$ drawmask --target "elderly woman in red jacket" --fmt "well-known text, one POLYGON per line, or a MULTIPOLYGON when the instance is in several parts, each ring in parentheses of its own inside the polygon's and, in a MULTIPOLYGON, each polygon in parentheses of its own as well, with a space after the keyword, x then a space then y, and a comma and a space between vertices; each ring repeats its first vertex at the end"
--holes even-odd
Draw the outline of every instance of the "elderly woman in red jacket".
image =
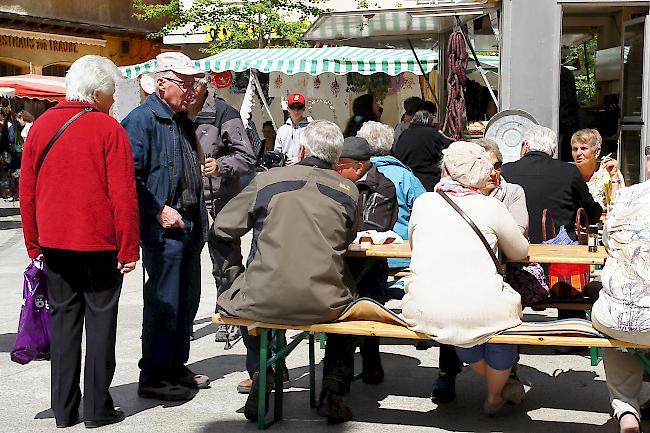
POLYGON ((87 335, 84 382, 84 422, 86 427, 98 427, 124 420, 124 413, 115 409, 109 390, 115 368, 115 349, 118 303, 124 274, 134 269, 139 257, 139 223, 133 160, 126 132, 108 113, 112 105, 116 79, 120 78, 120 72, 111 61, 99 56, 84 56, 73 63, 66 76, 66 100, 44 113, 33 125, 24 147, 20 183, 20 204, 25 242, 30 259, 43 259, 47 277, 51 324, 51 399, 57 427, 70 427, 79 421, 82 328, 85 322, 87 335), (52 138, 61 131, 60 136, 52 143, 52 138))

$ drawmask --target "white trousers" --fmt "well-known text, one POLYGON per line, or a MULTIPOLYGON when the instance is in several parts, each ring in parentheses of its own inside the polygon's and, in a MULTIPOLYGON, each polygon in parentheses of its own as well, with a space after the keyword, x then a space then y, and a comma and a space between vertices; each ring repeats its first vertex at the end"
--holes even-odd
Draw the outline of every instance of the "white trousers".
MULTIPOLYGON (((640 420, 640 395, 643 379, 644 369, 640 362, 636 360, 633 354, 623 349, 604 348, 603 358, 607 384, 614 416, 617 420, 624 412, 633 412, 640 420)), ((608 328, 601 324, 596 317, 592 317, 592 323, 594 328, 611 337, 619 340, 647 345, 650 345, 650 333, 630 333, 608 328)))

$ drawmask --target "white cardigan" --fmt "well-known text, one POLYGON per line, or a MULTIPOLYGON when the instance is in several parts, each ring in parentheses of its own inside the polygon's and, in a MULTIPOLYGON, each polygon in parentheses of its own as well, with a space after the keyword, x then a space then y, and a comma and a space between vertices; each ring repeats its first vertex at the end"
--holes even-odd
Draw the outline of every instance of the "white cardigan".
MULTIPOLYGON (((415 201, 409 225, 409 240, 412 250, 411 267, 412 275, 406 282, 402 310, 405 319, 411 329, 431 335, 439 342, 467 348, 481 344, 500 331, 519 325, 522 317, 520 295, 504 282, 483 243, 465 220, 437 193, 425 193, 415 201)), ((477 194, 460 197, 449 196, 474 222, 496 253, 497 245, 509 258, 516 259, 526 257, 528 253, 528 242, 502 202, 492 197, 477 194)))

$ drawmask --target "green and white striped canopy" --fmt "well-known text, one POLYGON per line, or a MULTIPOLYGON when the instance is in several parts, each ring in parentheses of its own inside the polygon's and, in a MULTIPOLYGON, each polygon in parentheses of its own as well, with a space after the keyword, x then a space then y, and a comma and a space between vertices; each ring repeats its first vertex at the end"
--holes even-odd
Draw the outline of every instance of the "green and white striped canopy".
MULTIPOLYGON (((228 70, 238 72, 250 69, 256 69, 262 72, 280 72, 290 75, 298 73, 305 73, 316 75, 327 72, 342 75, 355 72, 365 75, 382 72, 392 76, 405 72, 421 75, 421 71, 411 50, 361 48, 357 47, 327 47, 323 48, 286 48, 264 49, 228 49, 216 55, 195 61, 196 66, 205 71, 219 72, 228 70)), ((120 68, 123 74, 128 78, 138 77, 141 73, 156 72, 156 61, 152 60, 144 63, 120 68)), ((427 74, 437 66, 437 54, 430 50, 416 50, 417 56, 427 74)))

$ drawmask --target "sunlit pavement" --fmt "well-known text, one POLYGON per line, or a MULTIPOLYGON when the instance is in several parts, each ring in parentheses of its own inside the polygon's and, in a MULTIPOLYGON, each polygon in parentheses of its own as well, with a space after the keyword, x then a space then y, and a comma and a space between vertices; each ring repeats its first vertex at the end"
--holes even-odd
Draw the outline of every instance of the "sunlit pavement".
MULTIPOLYGON (((522 347, 519 376, 532 385, 522 407, 508 406, 496 418, 488 418, 481 413, 485 387, 476 375, 466 369, 457 379, 457 397, 455 402, 438 408, 429 398, 432 383, 437 373, 438 348, 421 351, 400 341, 383 341, 382 349, 386 378, 384 384, 373 386, 355 382, 347 400, 353 411, 354 420, 344 425, 330 426, 309 407, 307 342, 303 342, 287 361, 293 385, 285 392, 285 420, 271 427, 271 431, 284 432, 436 432, 459 431, 547 433, 564 432, 617 432, 617 424, 610 417, 607 391, 602 366, 591 367, 586 352, 582 355, 558 355, 551 349, 539 347, 522 347)), ((196 339, 192 344, 190 366, 194 371, 209 375, 213 381, 209 389, 199 391, 191 401, 171 404, 137 397, 137 386, 142 310, 142 267, 126 276, 121 298, 117 342, 117 368, 111 391, 115 402, 128 416, 122 423, 106 427, 102 431, 121 432, 253 432, 257 426, 247 421, 242 412, 246 396, 236 392, 236 384, 247 376, 244 370, 244 346, 240 341, 231 350, 224 350, 224 343, 214 343, 215 326, 210 323, 215 303, 215 291, 209 256, 205 248, 202 258, 203 287, 201 304, 194 328, 196 339)), ((15 338, 22 293, 22 272, 28 262, 19 227, 19 218, 6 209, 16 208, 19 204, 0 203, 0 223, 10 228, 0 229, 0 432, 40 432, 57 431, 50 407, 50 375, 48 362, 35 362, 22 366, 9 361, 9 353, 15 338)), ((68 429, 76 431, 84 430, 83 423, 68 429)), ((321 360, 324 351, 317 349, 317 363, 321 360)), ((320 367, 317 371, 317 383, 320 384, 320 367)), ((529 318, 540 314, 529 312, 529 318)))

